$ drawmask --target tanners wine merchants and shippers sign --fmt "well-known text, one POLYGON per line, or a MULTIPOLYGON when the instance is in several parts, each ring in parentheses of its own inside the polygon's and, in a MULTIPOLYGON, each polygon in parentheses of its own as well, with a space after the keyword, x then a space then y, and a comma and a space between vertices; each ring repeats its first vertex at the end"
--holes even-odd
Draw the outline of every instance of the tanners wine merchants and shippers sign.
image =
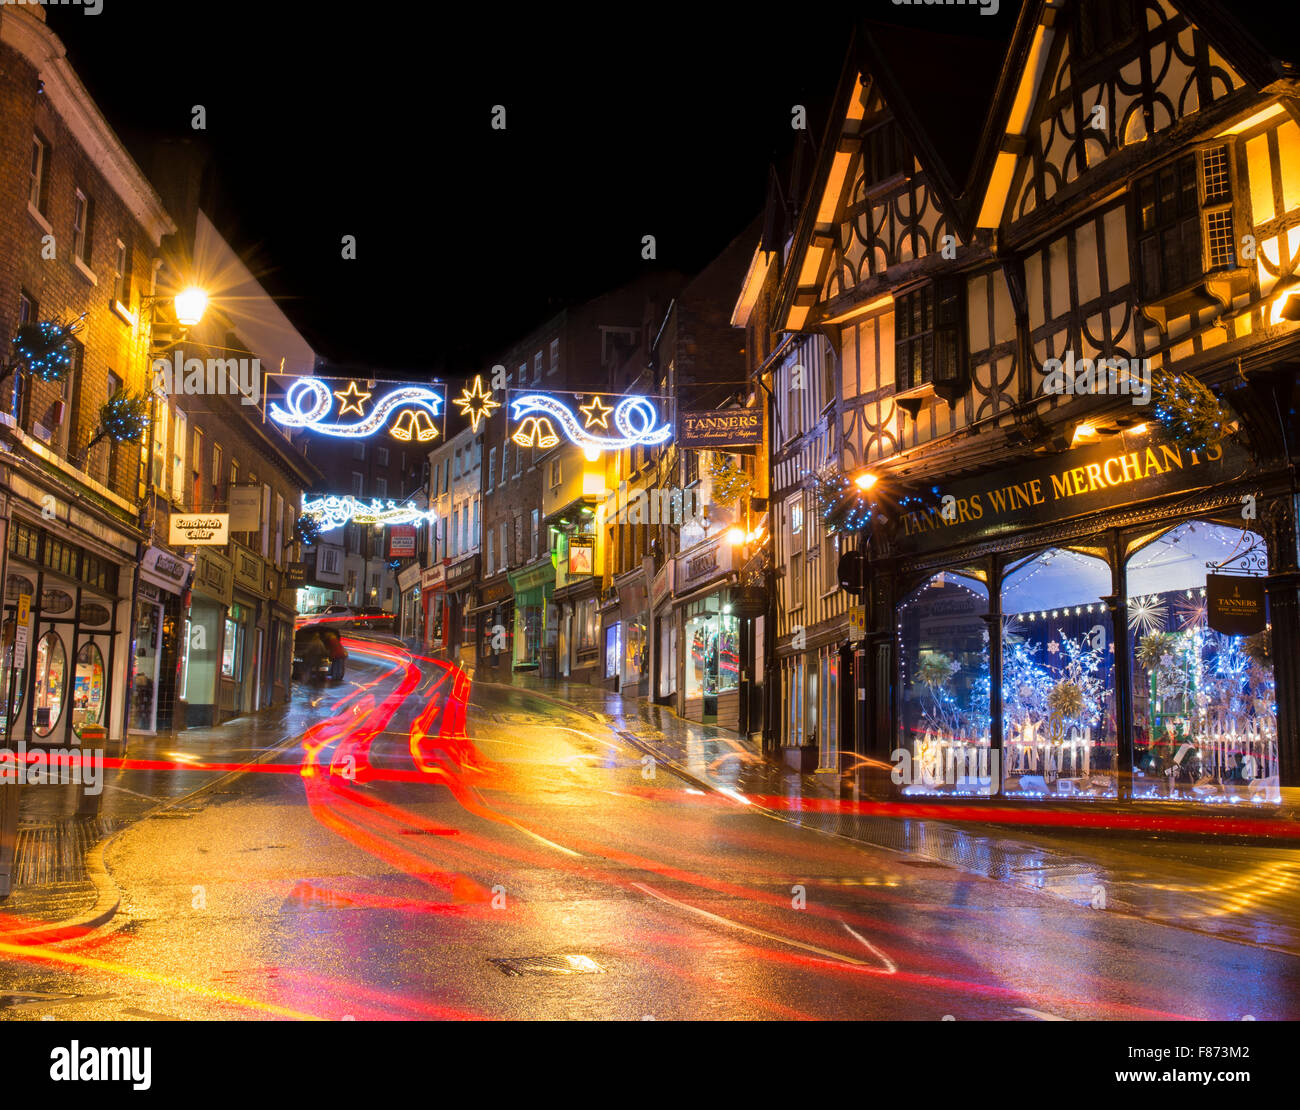
POLYGON ((677 445, 682 448, 698 448, 740 446, 751 446, 761 443, 763 434, 762 413, 759 408, 696 412, 683 412, 679 414, 677 445))
POLYGON ((1060 521, 1167 494, 1195 490, 1229 480, 1243 472, 1246 464, 1242 452, 1228 443, 1199 452, 1143 434, 1037 458, 1017 466, 993 470, 974 478, 938 485, 935 505, 904 514, 899 520, 895 543, 904 553, 932 550, 970 539, 1004 534, 1024 527, 1060 521))

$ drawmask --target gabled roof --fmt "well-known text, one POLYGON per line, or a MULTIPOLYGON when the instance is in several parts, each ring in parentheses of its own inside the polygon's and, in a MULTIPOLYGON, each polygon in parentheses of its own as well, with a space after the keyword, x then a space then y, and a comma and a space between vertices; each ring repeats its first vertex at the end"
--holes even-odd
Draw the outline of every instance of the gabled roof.
POLYGON ((941 201, 941 206, 964 242, 970 237, 979 191, 972 188, 977 170, 981 136, 989 117, 988 107, 999 84, 1006 45, 993 40, 943 34, 864 21, 858 33, 859 68, 877 81, 883 98, 941 201))

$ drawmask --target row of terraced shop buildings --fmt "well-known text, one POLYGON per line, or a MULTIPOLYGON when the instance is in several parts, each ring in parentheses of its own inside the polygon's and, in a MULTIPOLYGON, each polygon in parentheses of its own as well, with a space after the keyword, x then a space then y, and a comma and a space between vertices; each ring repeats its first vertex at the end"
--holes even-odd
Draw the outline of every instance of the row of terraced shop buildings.
POLYGON ((440 517, 397 577, 403 632, 486 678, 530 671, 542 682, 588 682, 665 704, 687 719, 745 733, 775 757, 869 793, 1144 799, 1267 805, 1300 779, 1300 673, 1297 599, 1296 374, 1300 312, 1300 91, 1294 65, 1247 15, 1193 0, 1031 0, 1006 45, 863 24, 829 68, 843 67, 829 123, 797 173, 772 171, 766 211, 699 275, 654 275, 556 316, 482 367, 481 386, 502 404, 430 455, 428 501, 440 517), (512 400, 534 390, 584 403, 644 395, 675 423, 672 441, 586 454, 576 442, 518 435, 512 400), (699 446, 699 414, 747 431, 699 446))

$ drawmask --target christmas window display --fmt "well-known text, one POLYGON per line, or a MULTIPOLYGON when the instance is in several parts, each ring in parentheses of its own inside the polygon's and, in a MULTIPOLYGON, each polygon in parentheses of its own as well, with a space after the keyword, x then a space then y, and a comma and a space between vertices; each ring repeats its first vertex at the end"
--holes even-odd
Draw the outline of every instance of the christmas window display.
POLYGON ((1013 567, 1004 580, 1002 594, 1003 791, 1015 797, 1116 797, 1116 732, 1114 710, 1114 654, 1110 616, 1100 598, 1110 593, 1111 571, 1105 560, 1077 551, 1055 548, 1040 552, 1013 567))
POLYGON ((690 604, 685 623, 686 647, 687 651, 685 693, 688 698, 710 697, 739 687, 739 618, 721 610, 725 607, 718 594, 690 604))
POLYGON ((988 592, 984 583, 966 574, 946 572, 931 578, 898 607, 896 621, 899 644, 901 715, 901 748, 894 753, 893 777, 905 794, 989 794, 997 791, 999 778, 990 750, 988 592))
POLYGON ((1133 663, 1134 720, 1133 795, 1138 798, 1184 798, 1210 803, 1279 802, 1276 693, 1271 658, 1271 636, 1267 627, 1253 635, 1227 635, 1210 628, 1207 604, 1207 573, 1260 574, 1268 569, 1264 540, 1257 533, 1204 521, 1190 521, 1160 535, 1129 557, 1127 613, 1133 663))

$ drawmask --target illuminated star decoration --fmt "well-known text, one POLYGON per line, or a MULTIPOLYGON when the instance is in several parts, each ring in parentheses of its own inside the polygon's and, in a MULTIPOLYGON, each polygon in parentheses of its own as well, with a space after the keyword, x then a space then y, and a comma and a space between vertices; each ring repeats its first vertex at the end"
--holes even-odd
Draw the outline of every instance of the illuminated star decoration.
POLYGON ((603 406, 598 395, 588 405, 579 406, 579 411, 585 414, 587 418, 585 427, 590 428, 597 424, 608 431, 608 416, 613 410, 613 406, 603 406))
POLYGON ((476 433, 480 422, 490 417, 493 411, 501 405, 484 389, 481 376, 476 376, 472 388, 465 388, 455 403, 461 406, 461 415, 468 417, 471 422, 471 431, 476 433))
POLYGON ((572 410, 555 396, 538 393, 528 393, 510 402, 512 419, 523 422, 513 437, 517 443, 527 445, 536 438, 539 446, 547 445, 544 441, 552 438, 558 443, 558 437, 552 426, 552 421, 571 442, 582 448, 606 451, 624 450, 636 445, 659 446, 672 438, 672 426, 667 423, 656 426, 659 417, 655 405, 645 397, 635 396, 622 398, 609 412, 619 435, 596 436, 586 432, 572 410))
POLYGON ((1130 630, 1143 634, 1159 631, 1163 627, 1167 613, 1166 604, 1155 594, 1145 597, 1136 597, 1129 600, 1128 607, 1128 623, 1130 630))
POLYGON ((1060 650, 1060 644, 1056 641, 1051 641, 1046 645, 1048 653, 1052 655, 1058 654, 1060 650))
POLYGON ((283 405, 273 401, 268 407, 268 416, 282 426, 306 429, 323 434, 343 438, 363 438, 380 431, 391 417, 407 409, 388 430, 398 440, 427 442, 439 434, 433 420, 442 414, 443 396, 436 387, 403 386, 383 395, 372 408, 369 415, 354 423, 337 423, 324 420, 337 396, 345 402, 339 416, 371 395, 355 393, 355 381, 349 390, 332 393, 324 383, 314 378, 299 378, 286 392, 283 405))
POLYGON ((334 395, 342 402, 339 412, 340 416, 347 415, 349 411, 355 411, 357 416, 364 416, 362 404, 371 397, 371 393, 359 391, 356 381, 351 381, 346 391, 334 391, 334 395))

